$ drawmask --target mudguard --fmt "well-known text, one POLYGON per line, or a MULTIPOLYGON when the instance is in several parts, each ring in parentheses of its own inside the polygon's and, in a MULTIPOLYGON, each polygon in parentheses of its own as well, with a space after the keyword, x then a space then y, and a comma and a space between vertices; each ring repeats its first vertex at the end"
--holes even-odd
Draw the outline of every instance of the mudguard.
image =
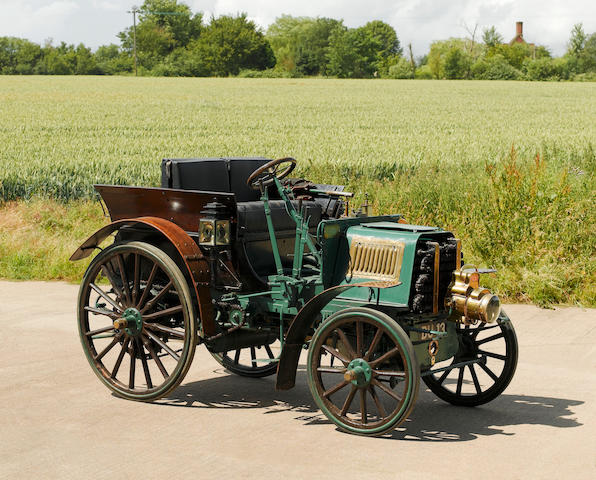
POLYGON ((124 219, 115 221, 103 227, 88 238, 71 256, 69 260, 74 261, 88 257, 97 246, 112 233, 126 226, 140 224, 150 227, 160 233, 176 248, 182 259, 192 282, 192 288, 195 292, 198 304, 200 324, 200 335, 204 337, 216 334, 212 301, 209 287, 210 281, 209 263, 197 245, 184 230, 177 225, 163 218, 151 217, 140 217, 138 218, 124 219))
POLYGON ((323 307, 336 297, 345 291, 351 288, 387 288, 399 285, 402 282, 380 282, 367 282, 355 284, 349 284, 334 286, 322 292, 306 303, 296 316, 291 324, 287 333, 279 361, 276 382, 276 390, 288 390, 294 387, 299 358, 308 332, 323 307))

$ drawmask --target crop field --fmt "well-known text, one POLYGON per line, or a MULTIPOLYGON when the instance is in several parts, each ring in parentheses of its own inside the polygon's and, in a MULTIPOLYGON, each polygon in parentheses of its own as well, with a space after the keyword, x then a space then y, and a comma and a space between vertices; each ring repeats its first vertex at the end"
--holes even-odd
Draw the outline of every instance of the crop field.
POLYGON ((501 269, 492 286, 509 299, 596 305, 596 222, 594 218, 596 182, 596 83, 565 83, 295 79, 230 79, 87 77, 0 77, 0 203, 0 278, 77 278, 84 266, 70 266, 63 256, 103 221, 100 209, 88 200, 93 194, 92 183, 159 185, 161 158, 204 156, 294 156, 299 162, 298 173, 316 181, 343 183, 360 196, 367 191, 377 212, 402 212, 411 223, 431 223, 453 230, 463 240, 467 259, 501 269))

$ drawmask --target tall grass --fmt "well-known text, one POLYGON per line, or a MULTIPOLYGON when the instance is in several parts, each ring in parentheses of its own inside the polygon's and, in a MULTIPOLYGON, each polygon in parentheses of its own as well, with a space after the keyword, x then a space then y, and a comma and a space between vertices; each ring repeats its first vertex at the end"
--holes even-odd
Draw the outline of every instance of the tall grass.
POLYGON ((294 155, 299 161, 298 174, 319 182, 344 184, 358 195, 355 206, 367 191, 377 213, 400 212, 412 223, 437 225, 454 232, 463 242, 466 260, 500 269, 489 285, 509 300, 596 305, 595 185, 596 159, 596 84, 541 84, 506 82, 426 82, 309 80, 74 78, 18 78, 0 77, 0 202, 20 201, 0 207, 0 278, 78 278, 85 265, 67 263, 66 257, 102 220, 99 208, 88 202, 94 183, 158 185, 160 158, 167 157, 264 155, 271 157, 294 155))

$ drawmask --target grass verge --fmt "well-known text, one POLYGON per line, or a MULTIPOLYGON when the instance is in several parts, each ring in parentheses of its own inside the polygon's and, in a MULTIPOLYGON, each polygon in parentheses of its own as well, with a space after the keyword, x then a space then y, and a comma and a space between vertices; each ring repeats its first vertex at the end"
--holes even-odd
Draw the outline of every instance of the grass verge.
MULTIPOLYGON (((567 304, 596 307, 596 240, 595 193, 596 152, 590 147, 570 153, 544 147, 538 155, 519 158, 514 147, 498 161, 480 163, 438 164, 424 163, 401 169, 379 170, 379 165, 345 167, 323 162, 304 167, 305 176, 316 181, 342 183, 358 194, 353 206, 363 199, 363 193, 368 191, 375 213, 402 213, 410 223, 437 225, 454 232, 462 241, 466 262, 498 268, 498 275, 485 277, 484 283, 507 301, 530 301, 540 305, 567 304)), ((60 279, 79 282, 87 262, 69 262, 68 257, 82 241, 106 222, 99 204, 89 200, 76 200, 65 203, 40 198, 26 201, 8 202, 0 206, 0 277, 14 279, 60 279)))

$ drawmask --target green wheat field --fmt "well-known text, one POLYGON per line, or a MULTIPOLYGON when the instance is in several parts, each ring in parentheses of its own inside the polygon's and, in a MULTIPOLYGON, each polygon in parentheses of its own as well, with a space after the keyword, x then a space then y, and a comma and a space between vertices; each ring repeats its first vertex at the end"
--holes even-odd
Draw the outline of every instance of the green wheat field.
POLYGON ((453 231, 463 240, 466 260, 500 269, 498 275, 487 282, 508 300, 531 301, 541 304, 562 303, 596 306, 596 179, 596 83, 291 79, 243 79, 92 77, 0 77, 0 277, 78 280, 86 265, 68 263, 69 252, 105 220, 93 198, 92 183, 158 185, 162 157, 237 156, 295 157, 299 164, 298 174, 320 182, 344 184, 357 194, 357 204, 367 191, 376 213, 403 213, 411 223, 434 224, 453 231))

